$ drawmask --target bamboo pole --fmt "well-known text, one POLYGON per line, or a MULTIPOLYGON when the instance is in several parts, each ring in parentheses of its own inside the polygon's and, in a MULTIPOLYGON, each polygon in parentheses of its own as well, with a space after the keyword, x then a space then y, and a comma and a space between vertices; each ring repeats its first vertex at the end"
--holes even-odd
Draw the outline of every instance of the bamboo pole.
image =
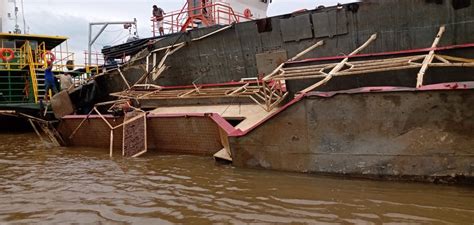
POLYGON ((228 92, 232 91, 231 93, 227 94, 227 91, 225 94, 229 96, 232 96, 241 91, 247 88, 250 84, 251 83, 246 83, 245 85, 234 90, 235 91, 229 90, 228 92))
POLYGON ((474 63, 474 59, 458 57, 451 56, 445 55, 438 55, 437 53, 437 56, 441 57, 447 60, 462 62, 469 63, 474 63))
POLYGON ((418 74, 417 75, 417 86, 415 87, 420 88, 423 84, 423 79, 426 72, 428 68, 430 63, 432 63, 432 62, 434 58, 435 49, 438 45, 441 38, 445 31, 445 25, 441 26, 437 35, 431 47, 432 49, 429 53, 425 58, 422 64, 422 66, 418 74))
POLYGON ((129 89, 131 88, 129 83, 126 79, 120 68, 120 66, 117 68, 120 75, 127 87, 129 89))
POLYGON ((113 129, 113 127, 105 118, 97 109, 98 108, 94 107, 94 110, 104 122, 108 125, 110 129, 113 129))
POLYGON ((347 57, 334 67, 324 79, 320 81, 301 91, 302 95, 303 94, 307 93, 324 84, 331 80, 334 74, 340 71, 348 61, 349 57, 357 54, 367 47, 370 44, 377 38, 377 34, 374 34, 370 36, 370 37, 365 43, 354 51, 347 57))
POLYGON ((29 122, 37 135, 41 142, 42 141, 43 143, 44 139, 43 138, 36 127, 33 121, 31 120, 33 119, 28 119, 29 122))
POLYGON ((439 55, 436 55, 435 53, 434 57, 440 61, 447 64, 451 64, 450 63, 447 59, 445 59, 439 55))
POLYGON ((110 145, 109 154, 111 158, 113 157, 113 153, 114 137, 114 131, 112 128, 110 131, 110 145))
POLYGON ((306 49, 299 53, 295 56, 289 60, 281 64, 271 73, 263 78, 263 82, 268 81, 276 74, 282 69, 287 62, 294 61, 298 59, 306 54, 311 51, 320 46, 324 45, 324 41, 320 41, 306 49))
POLYGON ((87 120, 94 110, 95 109, 91 110, 88 114, 75 129, 68 138, 71 139, 72 139, 72 138, 82 126, 85 121, 87 120))
POLYGON ((430 66, 435 67, 474 67, 474 63, 451 63, 447 64, 443 63, 431 63, 430 66))
POLYGON ((201 40, 218 33, 224 31, 233 27, 233 24, 226 26, 217 30, 202 36, 197 38, 192 39, 192 41, 197 41, 201 40))
POLYGON ((110 101, 98 103, 94 105, 95 107, 99 106, 110 105, 114 104, 119 103, 127 102, 129 100, 127 99, 120 99, 118 100, 110 101))
POLYGON ((320 41, 319 41, 315 44, 306 49, 299 53, 295 56, 288 61, 293 61, 297 60, 303 56, 316 48, 321 46, 324 45, 324 41, 322 40, 320 41))
MULTIPOLYGON (((402 70, 419 68, 422 66, 418 65, 406 65, 408 66, 396 67, 382 68, 369 70, 359 71, 355 71, 347 72, 345 71, 339 72, 333 75, 334 76, 343 76, 356 75, 372 73, 381 72, 393 71, 398 70, 402 70)), ((324 78, 328 76, 326 75, 312 74, 306 74, 308 75, 292 77, 275 78, 275 80, 292 80, 309 79, 324 78)))
MULTIPOLYGON (((144 115, 139 115, 134 117, 130 119, 129 119, 123 123, 112 128, 114 130, 129 124, 141 118, 144 115)), ((146 115, 146 113, 142 111, 145 115, 146 115)))

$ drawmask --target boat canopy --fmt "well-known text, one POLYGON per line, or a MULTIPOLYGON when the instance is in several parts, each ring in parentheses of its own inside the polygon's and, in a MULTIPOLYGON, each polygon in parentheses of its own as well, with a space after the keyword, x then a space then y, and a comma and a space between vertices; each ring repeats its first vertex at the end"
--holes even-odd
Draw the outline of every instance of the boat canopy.
POLYGON ((47 50, 50 50, 58 46, 67 40, 69 38, 62 36, 55 36, 41 35, 21 34, 4 33, 0 33, 0 39, 13 40, 21 41, 20 40, 36 41, 39 43, 44 42, 47 50))

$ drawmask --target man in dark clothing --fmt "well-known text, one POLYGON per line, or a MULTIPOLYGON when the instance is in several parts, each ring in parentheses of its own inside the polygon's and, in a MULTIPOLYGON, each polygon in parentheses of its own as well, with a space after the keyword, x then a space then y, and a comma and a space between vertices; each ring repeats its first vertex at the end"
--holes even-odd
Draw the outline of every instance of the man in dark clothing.
MULTIPOLYGON (((58 91, 56 85, 55 77, 52 71, 53 65, 53 63, 52 62, 48 62, 48 66, 45 72, 44 79, 45 77, 45 94, 44 99, 46 100, 48 99, 49 91, 50 90, 52 90, 54 96, 58 91)), ((50 97, 52 97, 51 95, 50 97)))
POLYGON ((164 31, 163 24, 164 15, 166 15, 166 14, 163 9, 160 8, 155 5, 153 5, 153 15, 156 26, 156 27, 159 31, 160 35, 162 36, 164 35, 164 31))

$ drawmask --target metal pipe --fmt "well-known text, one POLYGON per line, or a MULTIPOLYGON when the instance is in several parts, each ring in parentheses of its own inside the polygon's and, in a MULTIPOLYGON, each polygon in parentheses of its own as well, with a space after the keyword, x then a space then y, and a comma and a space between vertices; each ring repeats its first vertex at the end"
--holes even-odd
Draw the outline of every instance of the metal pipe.
POLYGON ((107 27, 109 25, 115 25, 130 24, 135 25, 136 30, 137 28, 137 21, 135 18, 134 21, 129 21, 121 22, 123 21, 107 22, 93 22, 89 23, 89 35, 88 54, 88 65, 86 66, 91 66, 92 61, 91 56, 92 46, 99 37, 107 27), (97 33, 93 39, 92 37, 92 27, 96 25, 103 25, 103 26, 98 33, 98 35, 97 33))

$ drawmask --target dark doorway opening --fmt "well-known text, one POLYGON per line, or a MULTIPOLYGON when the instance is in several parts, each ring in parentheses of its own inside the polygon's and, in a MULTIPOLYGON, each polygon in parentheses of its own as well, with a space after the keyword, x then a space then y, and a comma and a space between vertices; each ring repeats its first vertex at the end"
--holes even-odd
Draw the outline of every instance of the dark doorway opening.
POLYGON ((243 117, 225 117, 224 119, 228 122, 234 127, 238 126, 241 122, 245 120, 245 118, 243 117))

